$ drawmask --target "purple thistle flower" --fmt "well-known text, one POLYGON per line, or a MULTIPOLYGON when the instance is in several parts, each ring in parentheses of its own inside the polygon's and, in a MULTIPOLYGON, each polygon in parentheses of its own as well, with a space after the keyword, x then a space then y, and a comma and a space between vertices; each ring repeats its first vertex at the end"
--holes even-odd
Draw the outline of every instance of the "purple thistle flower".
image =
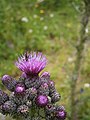
POLYGON ((45 68, 47 61, 46 57, 42 55, 42 53, 37 52, 39 53, 33 52, 29 54, 27 53, 26 53, 20 57, 19 57, 17 62, 15 63, 18 68, 22 71, 26 73, 28 75, 36 75, 45 68))
POLYGON ((48 97, 45 95, 40 95, 38 96, 37 96, 36 100, 36 104, 41 107, 45 107, 48 103, 48 97))
POLYGON ((22 75, 19 77, 18 81, 12 77, 8 75, 4 75, 2 78, 2 82, 8 90, 12 92, 9 96, 1 90, 0 91, 0 113, 4 114, 5 115, 10 115, 14 118, 23 119, 28 119, 39 120, 43 119, 48 120, 64 120, 66 117, 66 112, 63 106, 59 106, 54 104, 58 101, 59 101, 60 97, 59 93, 56 91, 55 87, 55 83, 50 78, 50 73, 46 72, 43 72, 40 76, 39 74, 45 67, 47 63, 47 61, 46 57, 41 54, 43 53, 34 53, 36 52, 28 53, 26 51, 26 53, 17 59, 19 60, 15 63, 18 68, 22 71, 22 75), (40 115, 40 111, 41 113, 40 115))

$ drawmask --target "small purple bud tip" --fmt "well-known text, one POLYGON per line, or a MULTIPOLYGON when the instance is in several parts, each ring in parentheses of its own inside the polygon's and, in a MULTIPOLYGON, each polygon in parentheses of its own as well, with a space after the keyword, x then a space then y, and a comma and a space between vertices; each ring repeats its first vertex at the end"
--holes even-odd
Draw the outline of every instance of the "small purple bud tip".
POLYGON ((34 94, 35 91, 35 94, 37 90, 35 89, 37 88, 32 87, 31 90, 34 94))
POLYGON ((30 75, 29 75, 24 72, 21 74, 21 78, 27 79, 30 78, 30 75))
POLYGON ((11 76, 7 75, 5 75, 2 77, 2 81, 3 83, 7 81, 11 80, 11 76))
POLYGON ((55 107, 51 104, 49 104, 45 107, 48 108, 49 111, 51 109, 52 107, 54 111, 55 107))
POLYGON ((24 85, 20 84, 17 84, 15 90, 15 94, 22 95, 20 94, 24 94, 25 90, 25 89, 24 85))
POLYGON ((39 95, 36 99, 36 104, 41 107, 45 107, 48 103, 48 99, 47 96, 43 95, 39 95))
POLYGON ((65 111, 61 109, 62 110, 56 111, 56 117, 59 119, 64 120, 66 117, 66 112, 65 111))
POLYGON ((8 104, 4 104, 2 107, 3 110, 5 111, 9 111, 9 105, 8 104))
POLYGON ((21 78, 27 78, 26 72, 25 74, 24 71, 21 75, 21 78))
POLYGON ((45 88, 48 88, 48 84, 47 83, 43 83, 41 86, 45 88))
POLYGON ((50 73, 48 72, 44 72, 41 74, 41 78, 42 77, 50 78, 50 73))
POLYGON ((46 107, 46 111, 52 113, 50 112, 54 112, 55 108, 52 104, 48 104, 46 107))
POLYGON ((48 107, 49 109, 53 106, 51 105, 47 105, 47 109, 48 107))
POLYGON ((55 87, 55 83, 54 82, 50 80, 49 82, 49 86, 53 87, 54 85, 55 87))

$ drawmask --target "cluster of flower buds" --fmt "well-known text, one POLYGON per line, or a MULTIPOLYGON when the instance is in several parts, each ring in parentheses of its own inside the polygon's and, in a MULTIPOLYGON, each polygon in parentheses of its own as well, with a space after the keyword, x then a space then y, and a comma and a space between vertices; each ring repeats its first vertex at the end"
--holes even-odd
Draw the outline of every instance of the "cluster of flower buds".
POLYGON ((18 68, 22 71, 22 74, 18 80, 16 80, 10 76, 8 75, 4 75, 2 78, 2 82, 11 93, 12 94, 8 95, 1 90, 0 91, 0 112, 5 115, 10 114, 14 119, 21 118, 25 120, 64 120, 66 117, 66 113, 64 107, 55 105, 55 103, 59 101, 60 100, 60 96, 58 92, 57 92, 55 88, 55 84, 50 78, 50 74, 47 72, 43 72, 40 76, 39 74, 45 67, 47 62, 46 57, 41 54, 43 53, 38 53, 32 52, 34 53, 26 53, 20 57, 19 57, 17 62, 15 63, 18 68))

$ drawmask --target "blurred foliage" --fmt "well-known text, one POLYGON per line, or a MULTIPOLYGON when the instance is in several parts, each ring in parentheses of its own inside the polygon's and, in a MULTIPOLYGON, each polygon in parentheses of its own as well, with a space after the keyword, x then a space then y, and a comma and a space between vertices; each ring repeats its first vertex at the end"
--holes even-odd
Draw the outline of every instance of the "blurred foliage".
MULTIPOLYGON (((62 97, 61 102, 64 106, 65 104, 68 114, 69 117, 70 113, 70 102, 69 104, 70 95, 69 97, 70 91, 70 79, 69 75, 71 75, 74 66, 75 54, 76 54, 75 47, 76 44, 79 36, 80 24, 80 20, 81 16, 80 12, 82 8, 83 4, 82 0, 73 0, 75 1, 69 0, 22 0, 0 0, 0 78, 3 74, 7 74, 12 75, 17 78, 21 73, 20 72, 15 66, 14 63, 18 56, 27 50, 30 51, 40 51, 44 53, 47 57, 49 62, 45 70, 50 72, 51 74, 51 78, 56 82, 56 86, 62 97)), ((82 87, 84 90, 83 94, 79 93, 80 97, 80 100, 81 98, 83 102, 82 106, 81 103, 79 109, 80 107, 79 114, 80 120, 88 120, 90 119, 90 115, 89 111, 90 107, 90 100, 86 99, 88 98, 90 92, 90 88, 84 87, 84 83, 89 83, 90 73, 90 50, 88 42, 86 45, 86 54, 85 59, 82 66, 82 74, 80 77, 80 82, 78 88, 78 92, 82 87)), ((88 30, 90 26, 88 26, 87 30, 87 34, 90 35, 90 31, 88 31, 88 30)), ((5 87, 0 83, 1 87, 5 87)))

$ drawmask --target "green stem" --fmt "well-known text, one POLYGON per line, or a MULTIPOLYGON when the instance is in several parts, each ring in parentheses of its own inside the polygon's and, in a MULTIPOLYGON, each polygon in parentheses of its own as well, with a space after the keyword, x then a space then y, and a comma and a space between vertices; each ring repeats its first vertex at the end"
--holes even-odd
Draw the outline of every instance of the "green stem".
POLYGON ((90 1, 88 0, 84 0, 85 6, 85 10, 83 14, 82 21, 81 19, 81 23, 82 27, 81 25, 80 39, 78 45, 76 47, 77 52, 75 64, 75 67, 73 71, 71 79, 72 79, 71 84, 71 120, 78 120, 77 107, 78 107, 76 101, 77 97, 76 92, 77 83, 80 72, 81 65, 83 57, 84 57, 83 54, 84 49, 84 45, 87 39, 86 32, 85 31, 89 21, 90 13, 90 1))

